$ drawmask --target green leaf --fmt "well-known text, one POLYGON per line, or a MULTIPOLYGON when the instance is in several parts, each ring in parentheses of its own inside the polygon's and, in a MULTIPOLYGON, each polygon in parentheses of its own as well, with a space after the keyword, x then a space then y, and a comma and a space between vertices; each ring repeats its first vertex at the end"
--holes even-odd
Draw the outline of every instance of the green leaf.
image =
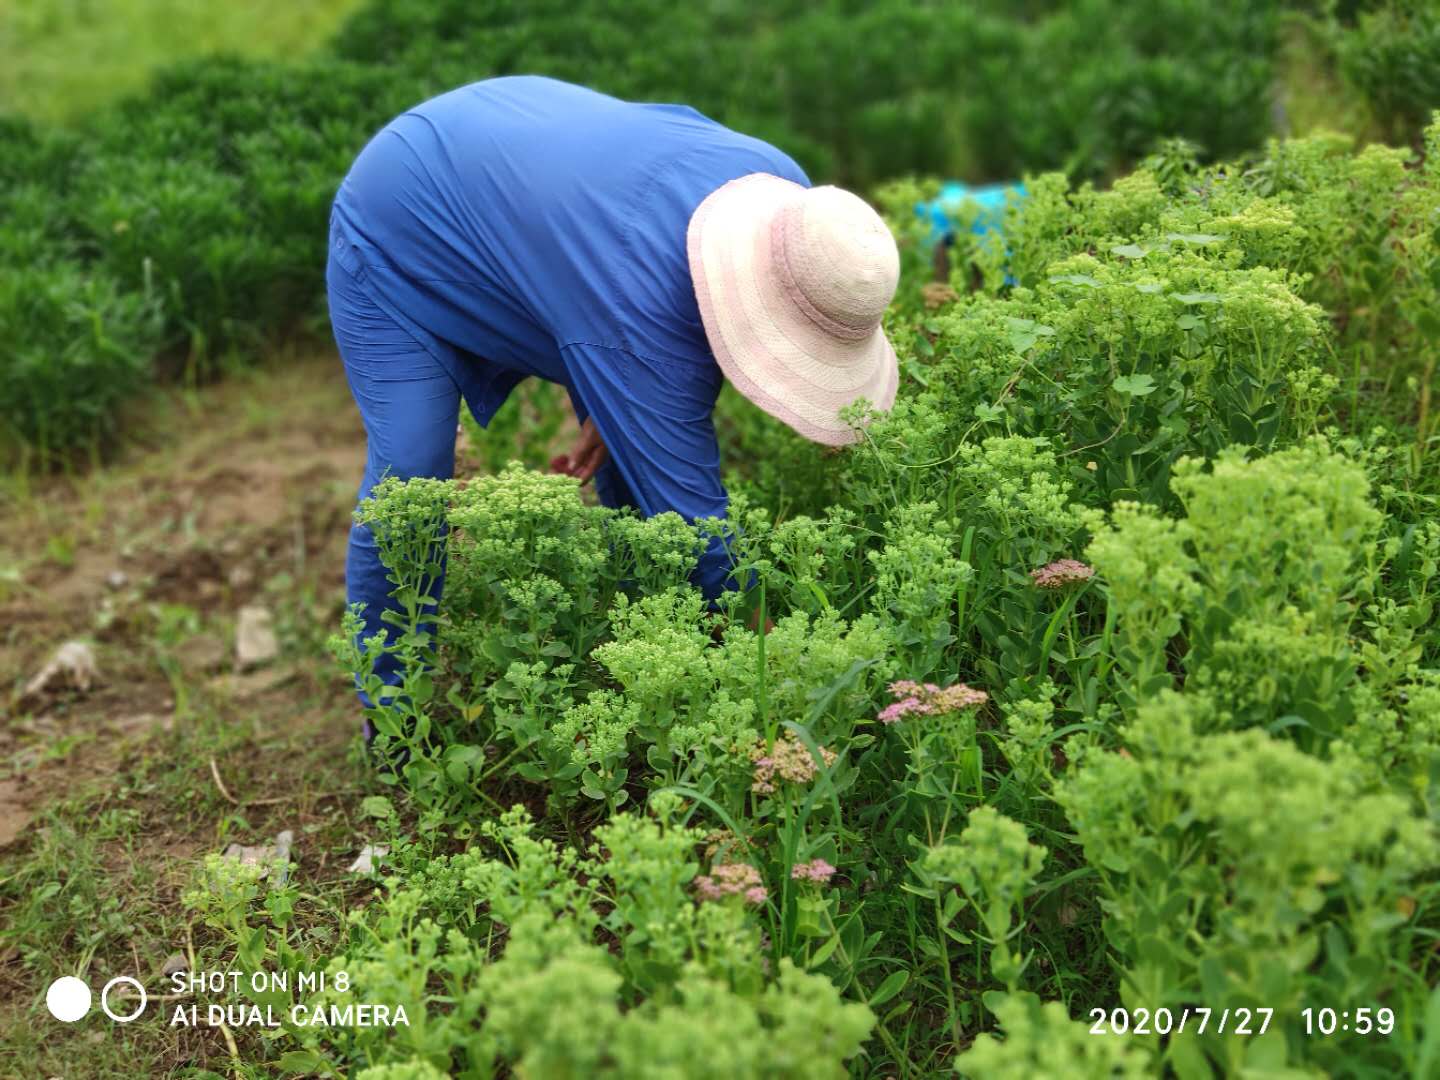
POLYGON ((881 1022, 881 1027, 888 1027, 891 1023, 910 1009, 911 1003, 907 1001, 899 1003, 887 1013, 881 1022))
POLYGON ((308 1050, 290 1050, 282 1054, 272 1067, 279 1072, 315 1075, 326 1071, 326 1060, 316 1053, 308 1050))
POLYGON ((981 995, 981 1000, 985 1007, 992 1015, 996 1014, 997 1009, 1004 1006, 1011 996, 1004 991, 996 989, 985 990, 981 995))
POLYGON ((1167 241, 1178 242, 1194 245, 1204 245, 1219 242, 1225 237, 1213 234, 1197 233, 1172 233, 1166 235, 1167 241))
POLYGON ((1429 1076, 1440 1062, 1440 986, 1431 992, 1426 1008, 1424 1020, 1420 1024, 1418 1029, 1425 1033, 1420 1047, 1418 1064, 1414 1076, 1429 1076))
POLYGON ((1171 1034, 1166 1050, 1166 1059, 1179 1080, 1213 1080, 1214 1073, 1207 1062, 1192 1028, 1180 1033, 1171 1034))
POLYGON ((839 935, 834 935, 823 944, 811 957, 808 963, 809 970, 814 970, 825 963, 841 944, 839 935))
POLYGON ((807 697, 811 703, 808 713, 808 721, 813 723, 825 714, 840 694, 847 692, 855 686, 863 672, 879 663, 876 658, 854 660, 843 674, 826 686, 814 688, 807 693, 807 697))
POLYGON ((909 971, 905 969, 899 969, 886 977, 868 1000, 868 1004, 873 1008, 877 1008, 894 997, 902 990, 909 980, 909 971))
POLYGON ((941 918, 943 922, 948 923, 954 919, 966 902, 964 896, 957 890, 952 890, 946 895, 942 905, 941 918))
POLYGON ((1172 294, 1174 299, 1186 304, 1212 304, 1219 303, 1220 299, 1218 294, 1206 292, 1189 292, 1172 294))
POLYGON ((963 946, 967 946, 973 943, 974 939, 969 935, 953 927, 947 926, 942 928, 943 933, 950 939, 963 946))
POLYGON ((904 364, 905 374, 923 387, 929 387, 929 377, 925 365, 913 359, 907 359, 904 364))
POLYGON ((1004 418, 1006 412, 1002 408, 986 403, 981 403, 976 406, 974 412, 976 417, 983 422, 995 422, 1004 418))
POLYGON ((445 762, 445 774, 451 782, 457 785, 463 785, 468 781, 470 770, 468 764, 463 760, 451 758, 445 762))
POLYGON ((1088 275, 1073 273, 1053 275, 1048 280, 1053 283, 1060 283, 1080 285, 1092 288, 1100 288, 1101 284, 1098 280, 1088 275))
POLYGON ((800 897, 796 903, 795 933, 799 936, 810 937, 824 937, 829 931, 827 927, 828 902, 818 897, 800 897))
POLYGON ((1009 327, 1009 340, 1014 351, 1023 355, 1042 337, 1053 337, 1056 333, 1055 328, 1027 319, 1011 317, 1005 319, 1009 327))
POLYGON ((1149 252, 1148 248, 1132 244, 1121 244, 1110 248, 1111 253, 1127 259, 1139 259, 1145 257, 1149 252))
MULTIPOLYGON (((1251 1038, 1245 1051, 1245 1061, 1246 1071, 1255 1070, 1256 1076, 1268 1073, 1277 1074, 1283 1072, 1287 1061, 1287 1046, 1283 1029, 1277 1025, 1272 1027, 1263 1035, 1257 1034, 1251 1038)), ((1256 1016, 1256 1021, 1263 1021, 1263 1016, 1256 1016)))
POLYGON ((1135 397, 1144 397, 1157 390, 1153 377, 1143 372, 1133 375, 1117 377, 1112 384, 1112 388, 1119 393, 1135 397))
POLYGON ((1206 999, 1214 1001, 1223 1001, 1230 986, 1230 979, 1222 961, 1214 955, 1206 955, 1201 959, 1198 970, 1201 986, 1206 999))
POLYGON ((395 810, 392 802, 387 796, 366 796, 361 802, 361 814, 367 817, 379 819, 387 819, 395 816, 395 810))
POLYGON ((388 708, 379 708, 370 711, 369 716, 377 732, 398 739, 401 735, 400 725, 393 711, 388 708))

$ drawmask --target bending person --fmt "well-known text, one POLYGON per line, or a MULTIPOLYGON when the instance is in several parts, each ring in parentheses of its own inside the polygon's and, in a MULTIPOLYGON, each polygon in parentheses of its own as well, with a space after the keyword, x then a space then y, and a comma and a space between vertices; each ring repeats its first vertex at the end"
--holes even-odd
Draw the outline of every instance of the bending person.
MULTIPOLYGON (((681 106, 631 103, 540 76, 482 81, 439 96, 399 116, 374 137, 356 159, 333 204, 327 279, 332 326, 369 441, 360 499, 382 478, 451 477, 460 400, 485 426, 518 381, 534 375, 565 386, 582 427, 577 446, 560 464, 583 482, 593 478, 602 503, 694 519, 726 514, 712 411, 724 377, 746 397, 812 440, 837 446, 855 439, 838 412, 860 397, 883 409, 893 403, 898 375, 895 355, 879 326, 897 283, 898 255, 887 226, 860 198, 833 187, 811 188, 803 171, 783 152, 681 106)), ((346 573, 348 601, 364 603, 365 636, 379 629, 392 590, 369 529, 355 524, 350 535, 346 573)), ((718 537, 699 560, 694 583, 712 600, 726 587, 731 567, 718 537)), ((398 673, 381 663, 380 676, 394 684, 398 673)))

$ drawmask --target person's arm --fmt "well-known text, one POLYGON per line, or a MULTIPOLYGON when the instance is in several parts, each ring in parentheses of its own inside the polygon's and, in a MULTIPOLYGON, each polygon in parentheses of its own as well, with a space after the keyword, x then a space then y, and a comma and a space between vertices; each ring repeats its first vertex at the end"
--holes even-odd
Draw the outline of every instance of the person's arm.
MULTIPOLYGON (((689 521, 726 515, 727 497, 720 476, 719 450, 713 423, 713 409, 723 378, 717 365, 686 358, 658 359, 602 346, 573 344, 562 349, 572 383, 614 467, 646 517, 672 510, 689 521)), ((716 536, 702 555, 692 580, 708 599, 714 600, 729 586, 731 563, 722 538, 716 536)))

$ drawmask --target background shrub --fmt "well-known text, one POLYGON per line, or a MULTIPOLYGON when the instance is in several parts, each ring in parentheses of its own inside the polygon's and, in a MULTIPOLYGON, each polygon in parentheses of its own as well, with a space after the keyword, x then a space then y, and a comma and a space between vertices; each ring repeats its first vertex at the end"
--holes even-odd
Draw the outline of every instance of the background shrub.
MULTIPOLYGON (((1103 175, 1134 159, 1162 134, 1185 133, 1216 155, 1252 146, 1265 132, 1276 8, 1227 0, 1223 14, 1191 0, 1168 0, 1141 19, 1112 0, 1086 0, 1077 6, 1038 4, 1022 14, 1004 4, 931 5, 910 0, 775 4, 757 14, 714 2, 679 6, 643 0, 589 4, 471 4, 450 0, 370 0, 342 24, 327 55, 297 63, 210 57, 164 69, 145 93, 82 117, 75 135, 43 133, 11 120, 0 127, 6 184, 39 193, 0 252, 0 274, 21 274, 36 243, 72 256, 100 293, 139 293, 147 280, 164 311, 159 363, 119 370, 106 399, 119 400, 167 372, 202 376, 224 360, 244 360, 320 313, 327 211, 338 181, 369 135, 403 108, 456 85, 517 71, 552 74, 630 99, 682 101, 789 151, 818 179, 859 188, 912 170, 1005 178, 1025 169, 1062 166, 1084 175, 1103 175)), ((96 412, 54 396, 43 379, 24 394, 45 397, 44 457, 97 439, 96 412)), ((36 356, 81 355, 95 346, 27 323, 0 363, 11 380, 31 380, 36 356)), ((7 428, 32 444, 41 433, 25 415, 9 415, 7 428)))

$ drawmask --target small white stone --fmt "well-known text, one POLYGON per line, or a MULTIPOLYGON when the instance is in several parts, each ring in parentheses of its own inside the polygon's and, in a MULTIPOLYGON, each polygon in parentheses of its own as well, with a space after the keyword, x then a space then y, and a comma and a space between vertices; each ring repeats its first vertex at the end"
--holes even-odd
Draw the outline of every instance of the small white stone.
POLYGON ((88 691, 94 683, 100 680, 93 650, 89 644, 79 641, 69 641, 60 646, 47 663, 27 684, 22 694, 22 700, 33 700, 48 692, 67 685, 83 693, 88 691))
POLYGON ((274 630, 273 617, 269 609, 258 605, 247 605, 238 611, 236 635, 236 664, 242 670, 262 665, 275 659, 279 651, 278 640, 274 630))
POLYGON ((379 859, 387 854, 389 849, 387 845, 366 845, 348 868, 348 872, 365 874, 374 873, 375 864, 379 859))
POLYGON ((274 853, 275 863, 272 875, 272 881, 275 886, 283 886, 288 878, 294 835, 292 830, 286 829, 276 835, 274 847, 274 853))

